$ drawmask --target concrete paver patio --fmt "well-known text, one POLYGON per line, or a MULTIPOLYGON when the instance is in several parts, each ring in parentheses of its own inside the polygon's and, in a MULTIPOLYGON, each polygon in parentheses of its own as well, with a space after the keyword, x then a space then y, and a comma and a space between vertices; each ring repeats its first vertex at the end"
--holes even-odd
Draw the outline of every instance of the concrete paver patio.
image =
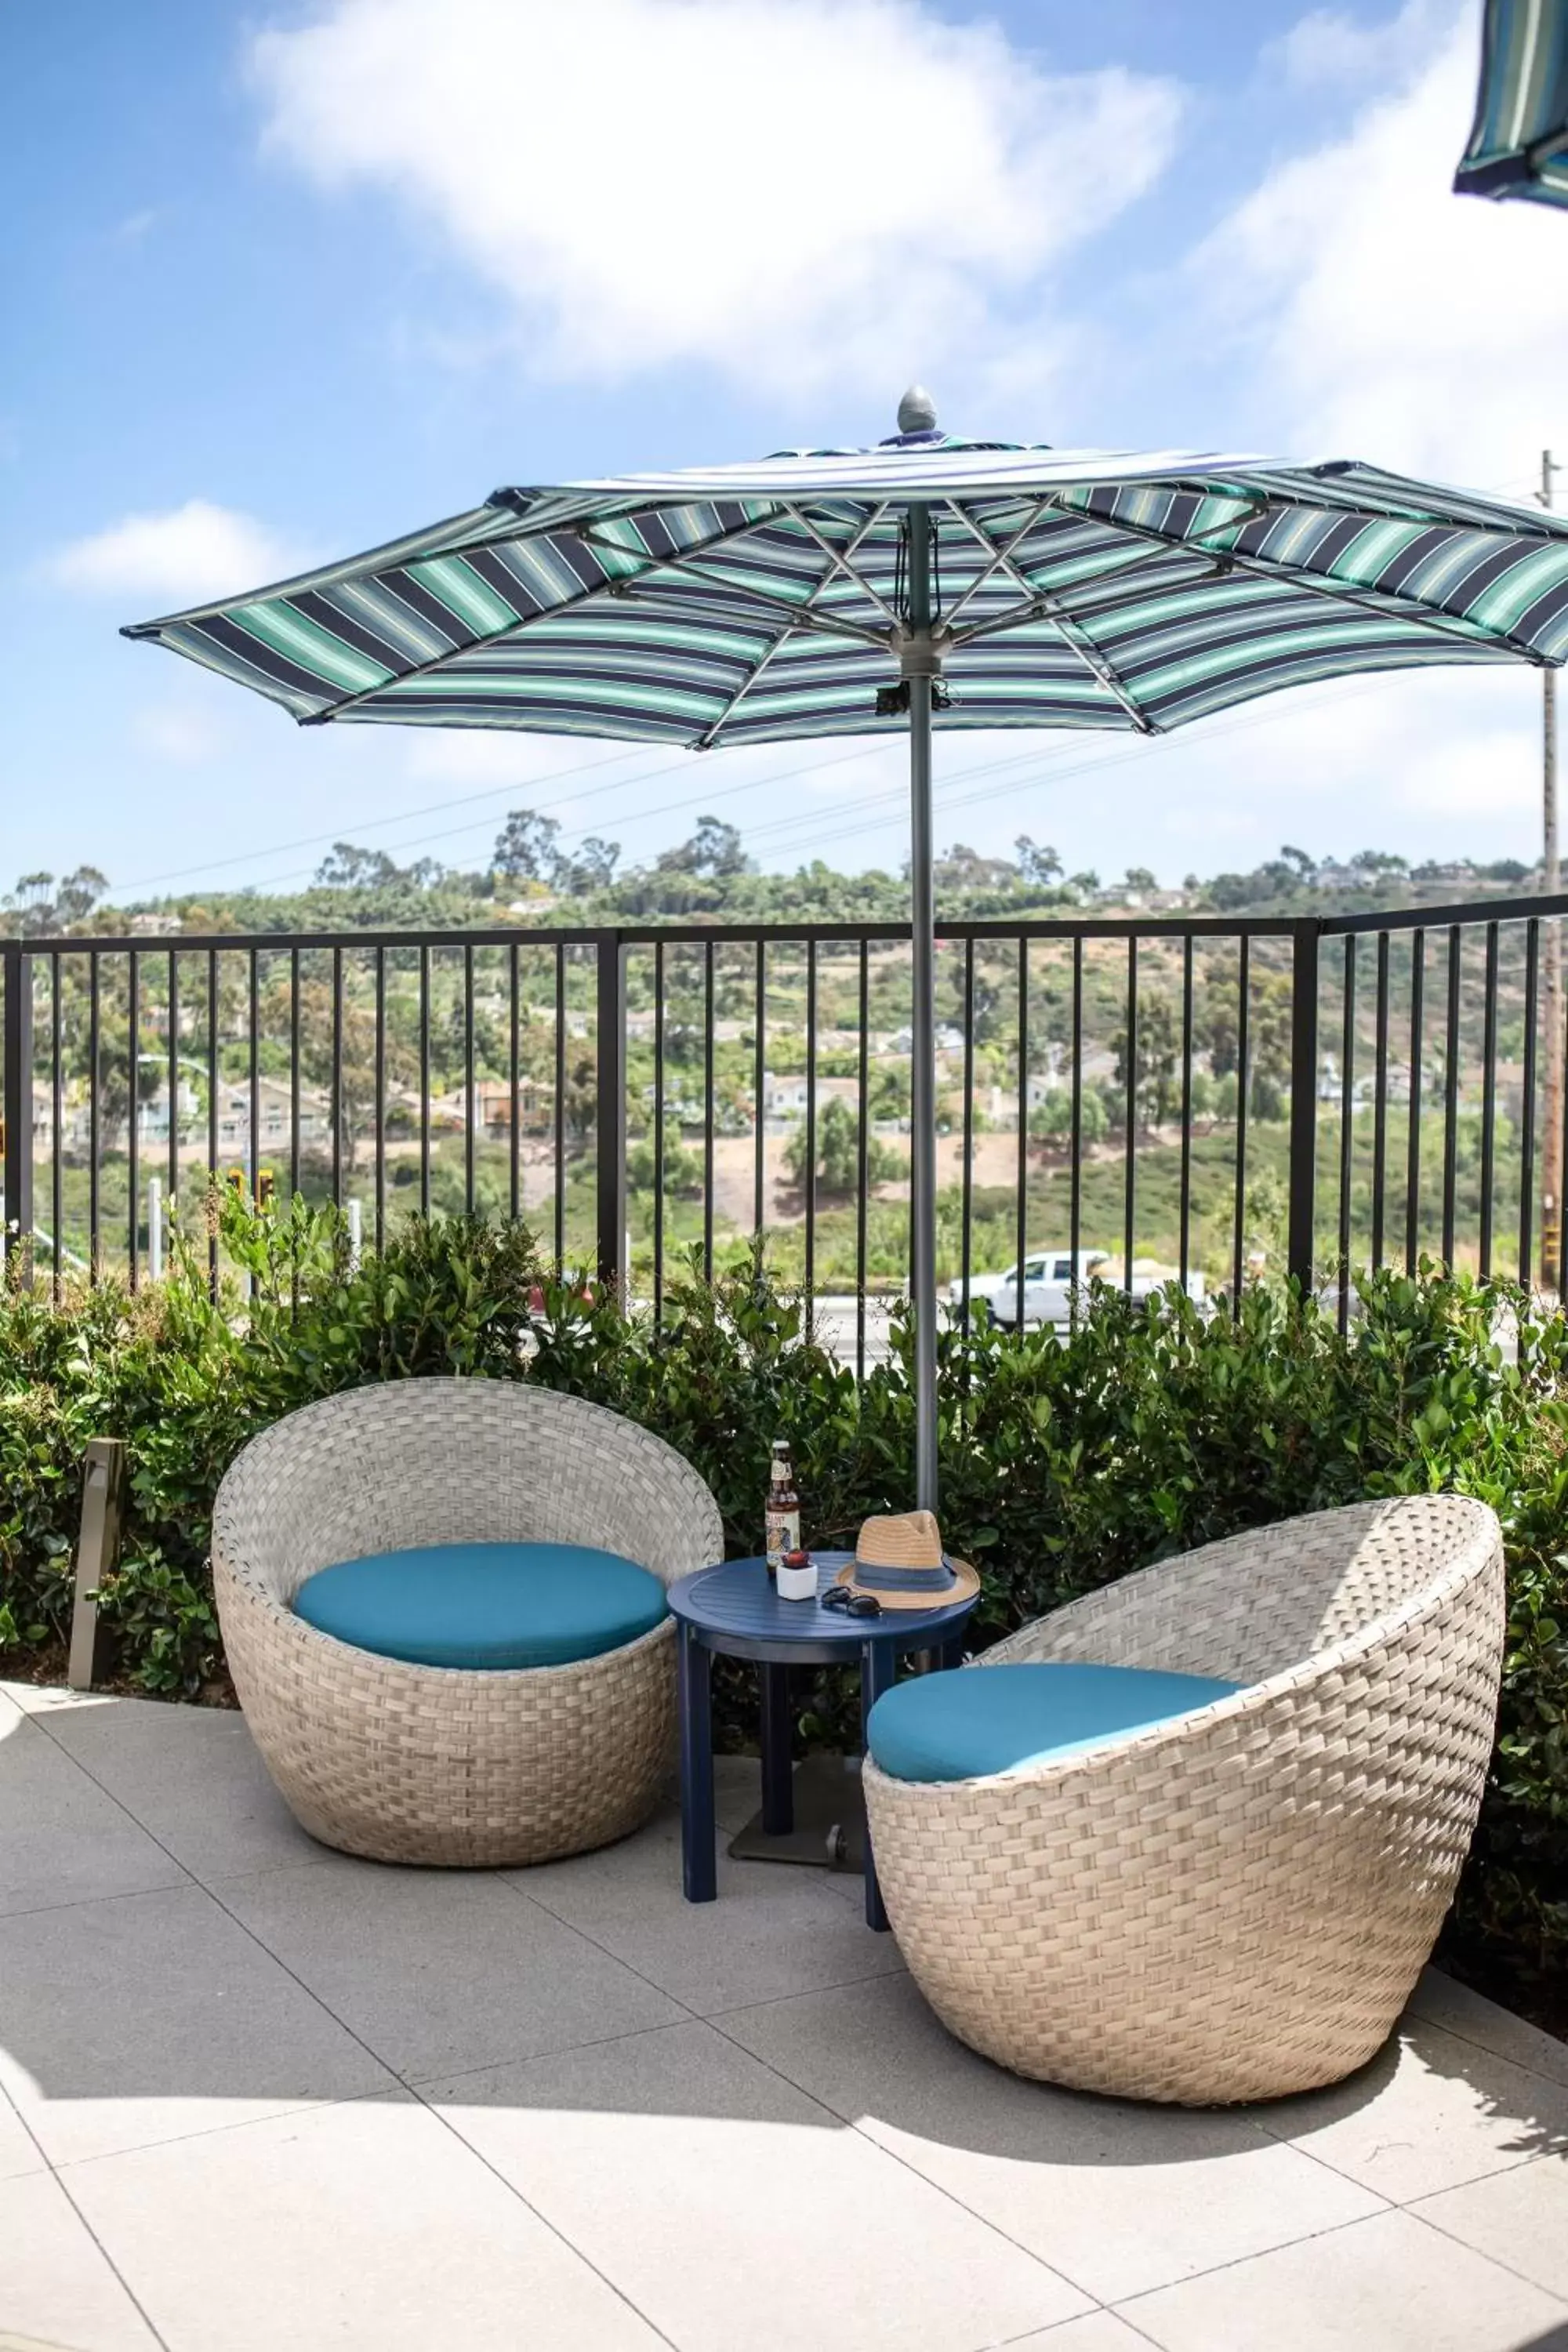
MULTIPOLYGON (((359 1864, 313 1844, 281 1807, 237 1715, 0 1685, 0 2339, 92 2352, 1543 2352, 1568 2347, 1568 2049, 1430 1971, 1393 2047, 1335 2090, 1247 2111, 1164 2111, 1021 2083, 953 2042, 914 1992, 892 1940, 863 1927, 857 1882, 776 1865, 724 1864, 716 1906, 683 1904, 673 1808, 622 1846, 531 1872, 437 1874, 359 1864)), ((721 1816, 737 1827, 754 1803, 755 1767, 721 1767, 721 1816)))

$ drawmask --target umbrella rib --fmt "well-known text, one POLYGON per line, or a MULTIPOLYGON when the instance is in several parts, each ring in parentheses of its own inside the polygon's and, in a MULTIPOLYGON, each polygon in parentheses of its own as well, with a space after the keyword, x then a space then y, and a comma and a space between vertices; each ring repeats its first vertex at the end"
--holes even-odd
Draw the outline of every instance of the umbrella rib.
POLYGON ((779 630, 747 672, 730 698, 719 718, 700 736, 693 740, 692 749, 707 751, 716 745, 721 730, 782 648, 791 633, 787 626, 779 630))
POLYGON ((1033 605, 1035 617, 1050 622, 1068 646, 1126 712, 1138 732, 1151 736, 1163 731, 1140 706, 1119 672, 1052 595, 1037 591, 1015 563, 1009 548, 998 551, 978 524, 955 502, 948 501, 952 512, 981 545, 997 555, 996 566, 1033 605))
MULTIPOLYGON (((1373 587, 1352 588, 1285 562, 1228 551, 1212 551, 1221 569, 1235 569, 1254 577, 1287 583, 1337 604, 1362 610, 1380 619, 1399 618, 1438 635, 1449 635, 1468 645, 1506 648, 1537 668, 1555 667, 1543 656, 1503 632, 1489 634, 1462 618, 1373 587)), ((1153 528, 1119 518, 1100 516, 1092 518, 1112 529, 1177 554, 1194 543, 1162 533, 1153 528)), ((1080 512, 1075 509, 1060 509, 1066 512, 1080 512)))
POLYGON ((963 523, 989 552, 991 560, 963 593, 946 617, 946 625, 951 630, 960 615, 998 570, 1007 564, 1020 542, 1037 524, 1048 502, 1043 499, 1036 500, 1023 523, 999 549, 990 538, 955 501, 950 499, 943 502, 951 512, 963 523))
MULTIPOLYGON (((781 628, 736 688, 718 719, 694 741, 694 748, 702 751, 715 747, 723 728, 793 633, 792 625, 781 628)), ((885 501, 869 513, 840 558, 831 548, 825 548, 836 568, 846 568, 886 510, 885 501)), ((831 583, 832 570, 824 572, 801 611, 807 614, 831 583)))
MULTIPOLYGON (((880 611, 891 628, 900 626, 899 616, 864 575, 855 571, 852 561, 870 531, 887 512, 889 502, 883 500, 868 515, 844 551, 837 551, 817 528, 807 514, 794 502, 784 502, 784 511, 810 536, 837 569, 880 611)), ((812 603, 830 584, 826 575, 807 603, 812 603)))
MULTIPOLYGON (((889 650, 886 637, 868 627, 812 609, 809 598, 797 606, 782 598, 771 598, 749 586, 742 586, 691 564, 671 561, 658 569, 684 572, 705 586, 719 590, 734 601, 742 621, 753 613, 769 620, 779 619, 788 628, 842 636, 886 654, 889 650)), ((658 583, 647 573, 618 584, 617 594, 629 600, 633 589, 658 583)))

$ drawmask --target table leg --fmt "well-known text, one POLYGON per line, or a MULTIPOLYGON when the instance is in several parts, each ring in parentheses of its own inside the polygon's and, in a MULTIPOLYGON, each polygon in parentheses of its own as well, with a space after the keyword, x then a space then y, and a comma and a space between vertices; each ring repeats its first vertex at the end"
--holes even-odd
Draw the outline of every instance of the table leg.
POLYGON ((965 1654, 966 1636, 959 1633, 943 1644, 939 1654, 942 1670, 952 1670, 962 1667, 965 1654))
MULTIPOLYGON (((861 1645, 862 1752, 868 1752, 867 1728, 873 1704, 894 1681, 898 1658, 891 1642, 868 1640, 861 1645)), ((865 1852, 865 1914, 868 1926, 876 1931, 887 1931, 889 1924, 878 1883, 869 1823, 868 1816, 865 1852)))
POLYGON ((786 1835, 794 1829, 792 1735, 786 1666, 764 1663, 760 1668, 762 1706, 761 1723, 763 1818, 763 1832, 770 1835, 786 1835))
POLYGON ((689 1624, 680 1625, 678 1657, 682 1827, 683 1888, 686 1899, 693 1903, 713 1901, 717 1895, 711 1710, 711 1655, 689 1624))

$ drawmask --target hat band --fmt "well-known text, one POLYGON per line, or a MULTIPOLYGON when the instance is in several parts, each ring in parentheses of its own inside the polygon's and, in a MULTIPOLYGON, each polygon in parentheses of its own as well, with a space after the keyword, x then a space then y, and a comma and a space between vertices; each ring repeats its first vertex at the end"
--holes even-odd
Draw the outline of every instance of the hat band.
POLYGON ((948 1590, 959 1580, 946 1559, 938 1567, 904 1569, 895 1567, 868 1565, 857 1559, 853 1568, 854 1581, 858 1586, 869 1590, 924 1591, 948 1590))

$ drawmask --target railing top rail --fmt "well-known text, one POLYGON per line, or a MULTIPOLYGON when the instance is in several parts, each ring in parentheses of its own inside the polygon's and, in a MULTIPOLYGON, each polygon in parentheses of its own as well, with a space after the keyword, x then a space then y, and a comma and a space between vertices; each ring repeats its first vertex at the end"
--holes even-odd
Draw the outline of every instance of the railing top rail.
POLYGON ((1468 901, 1352 915, 1326 916, 1320 920, 1323 935, 1437 929, 1492 922, 1568 917, 1568 895, 1535 895, 1489 900, 1468 901))
MULTIPOLYGON (((760 942, 908 942, 909 923, 869 921, 732 924, 636 923, 594 928, 508 928, 191 934, 38 934, 0 942, 5 954, 41 957, 137 953, 153 959, 252 951, 262 955, 350 949, 460 951, 468 948, 571 947, 672 945, 743 945, 760 942)), ((939 939, 1053 940, 1079 938, 1290 937, 1303 927, 1317 928, 1317 919, 1211 916, 1185 918, 1152 916, 1131 918, 937 919, 939 939)))
MULTIPOLYGON (((353 929, 304 932, 45 934, 5 940, 0 946, 6 958, 138 953, 151 959, 252 951, 263 955, 341 949, 460 951, 472 948, 596 948, 602 945, 748 945, 762 942, 902 942, 910 937, 908 923, 867 920, 837 922, 710 923, 647 921, 607 926, 353 929)), ((1275 939, 1414 930, 1568 916, 1568 894, 1468 901, 1350 914, 1079 916, 937 919, 941 940, 1275 939)))

